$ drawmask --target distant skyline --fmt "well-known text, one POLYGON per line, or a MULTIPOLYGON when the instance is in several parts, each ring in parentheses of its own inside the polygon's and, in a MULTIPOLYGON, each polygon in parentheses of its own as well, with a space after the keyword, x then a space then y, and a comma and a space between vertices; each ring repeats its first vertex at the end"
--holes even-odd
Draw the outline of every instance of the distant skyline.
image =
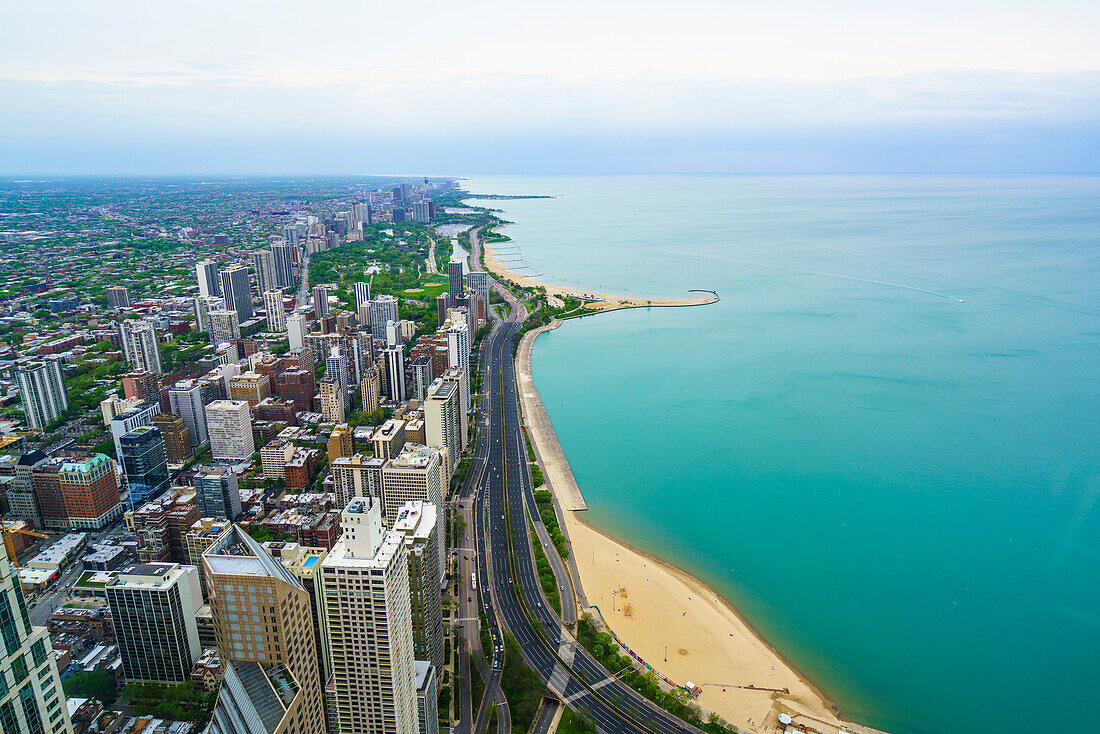
POLYGON ((0 37, 0 173, 81 174, 339 174, 422 170, 431 174, 650 172, 1100 172, 1100 2, 925 2, 748 3, 564 2, 533 7, 494 1, 470 5, 435 3, 184 3, 172 5, 110 2, 4 3, 0 37))

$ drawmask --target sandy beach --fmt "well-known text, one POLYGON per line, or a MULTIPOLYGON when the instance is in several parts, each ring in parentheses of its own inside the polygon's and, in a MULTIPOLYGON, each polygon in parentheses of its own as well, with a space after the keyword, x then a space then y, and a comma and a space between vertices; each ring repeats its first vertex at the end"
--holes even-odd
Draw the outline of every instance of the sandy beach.
POLYGON ((621 640, 670 679, 703 686, 698 704, 742 728, 757 732, 779 732, 778 714, 785 713, 809 729, 832 734, 841 731, 872 733, 876 730, 840 721, 833 705, 754 631, 732 606, 699 579, 599 531, 582 520, 586 505, 534 386, 530 358, 537 334, 562 324, 557 322, 525 335, 517 355, 517 376, 525 421, 548 480, 563 511, 579 579, 588 604, 596 606, 621 640))
MULTIPOLYGON (((626 296, 601 294, 596 292, 543 283, 534 278, 517 273, 502 263, 493 248, 494 243, 486 243, 482 240, 481 245, 484 252, 485 269, 489 271, 499 280, 509 280, 523 287, 544 287, 549 296, 561 295, 587 297, 599 299, 585 304, 585 311, 607 311, 625 308, 635 308, 655 306, 695 306, 710 303, 715 298, 704 296, 696 298, 672 299, 650 299, 626 296)), ((476 233, 472 233, 471 237, 477 237, 476 233)))

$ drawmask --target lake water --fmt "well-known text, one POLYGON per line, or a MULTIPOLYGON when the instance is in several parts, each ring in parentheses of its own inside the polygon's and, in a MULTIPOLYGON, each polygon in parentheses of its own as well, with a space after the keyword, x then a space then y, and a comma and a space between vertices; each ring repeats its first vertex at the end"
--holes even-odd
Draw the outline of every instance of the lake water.
POLYGON ((1100 177, 829 176, 482 177, 465 183, 474 193, 553 194, 552 199, 494 201, 519 249, 513 257, 547 281, 612 293, 682 296, 690 288, 718 289, 723 300, 709 307, 626 311, 582 319, 540 338, 534 356, 534 377, 589 506, 588 520, 701 576, 730 598, 764 636, 837 703, 845 716, 895 733, 1096 729, 1089 706, 1100 693, 1100 177))

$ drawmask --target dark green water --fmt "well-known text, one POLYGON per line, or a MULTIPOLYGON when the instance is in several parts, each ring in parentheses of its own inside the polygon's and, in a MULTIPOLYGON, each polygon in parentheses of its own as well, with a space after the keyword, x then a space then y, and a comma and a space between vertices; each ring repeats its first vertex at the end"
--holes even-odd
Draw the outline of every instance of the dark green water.
POLYGON ((538 340, 534 377, 598 526, 702 576, 730 598, 765 636, 829 695, 849 718, 895 732, 1046 731, 1057 721, 1092 719, 1087 707, 1100 693, 1100 177, 636 176, 476 179, 468 187, 477 192, 556 194, 559 198, 498 202, 527 261, 550 281, 614 292, 678 296, 689 288, 714 288, 723 296, 715 307, 623 312, 575 321, 538 340))

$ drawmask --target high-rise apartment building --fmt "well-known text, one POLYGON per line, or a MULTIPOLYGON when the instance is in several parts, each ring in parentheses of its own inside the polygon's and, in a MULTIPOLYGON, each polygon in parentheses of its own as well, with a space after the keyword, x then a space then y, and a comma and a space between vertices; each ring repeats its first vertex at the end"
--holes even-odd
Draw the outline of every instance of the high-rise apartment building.
POLYGON ((386 370, 386 389, 387 397, 392 401, 402 402, 407 400, 404 362, 404 351, 402 347, 392 347, 384 350, 382 355, 386 370))
POLYGON ((369 323, 372 337, 383 341, 386 336, 386 325, 388 321, 398 321, 398 303, 395 297, 382 294, 369 302, 369 323))
POLYGON ((248 270, 245 266, 238 265, 221 272, 221 293, 227 308, 237 312, 239 323, 249 320, 253 315, 248 270))
POLYGON ((367 367, 363 372, 363 377, 360 385, 362 410, 365 412, 372 412, 378 409, 380 400, 381 388, 378 368, 375 366, 367 367))
POLYGON ((209 329, 211 342, 216 345, 236 340, 241 338, 240 319, 237 311, 230 309, 209 311, 208 316, 210 324, 209 329))
POLYGON ((286 326, 288 335, 289 347, 291 352, 302 350, 305 345, 305 338, 308 333, 308 329, 305 316, 297 313, 286 318, 286 326))
POLYGON ((78 528, 100 530, 122 515, 123 511, 115 470, 115 462, 104 454, 95 454, 85 458, 74 458, 66 460, 58 467, 57 480, 64 509, 63 525, 78 528))
POLYGON ((132 408, 116 415, 110 421, 110 429, 115 448, 115 456, 119 458, 122 454, 122 446, 121 441, 123 436, 136 429, 150 424, 153 417, 161 413, 161 405, 159 399, 143 402, 132 408))
POLYGON ((326 729, 316 651, 318 645, 311 620, 311 598, 299 579, 235 524, 211 545, 202 556, 214 619, 217 645, 224 675, 208 734, 318 734, 326 729))
POLYGON ((464 290, 463 283, 463 262, 451 260, 448 264, 448 294, 451 304, 462 295, 464 290))
POLYGON ((313 400, 316 388, 314 371, 305 369, 288 369, 278 375, 276 383, 276 393, 280 399, 293 401, 296 412, 312 411, 314 404, 313 400))
POLYGON ((241 505, 238 481, 236 475, 231 469, 224 467, 200 467, 195 477, 196 500, 201 518, 224 518, 235 520, 241 513, 241 505))
POLYGON ((469 271, 466 276, 467 287, 476 294, 487 310, 489 308, 490 294, 490 283, 489 274, 484 271, 469 271))
POLYGON ((370 496, 352 499, 341 514, 342 536, 320 566, 325 596, 328 641, 332 662, 336 718, 340 732, 393 732, 397 734, 414 734, 418 732, 412 630, 407 562, 403 537, 399 532, 384 532, 378 500, 370 496))
POLYGON ((251 411, 248 403, 240 400, 221 400, 208 404, 205 409, 207 427, 210 439, 212 457, 217 460, 242 461, 251 457, 255 451, 255 446, 251 426, 251 411))
POLYGON ((24 413, 29 427, 34 430, 41 430, 51 423, 59 419, 69 406, 68 392, 63 377, 60 360, 49 359, 37 361, 16 369, 16 380, 21 394, 24 413))
POLYGON ((470 410, 469 377, 465 370, 453 367, 446 370, 440 378, 446 382, 452 382, 457 386, 459 398, 459 420, 460 450, 464 452, 468 444, 468 417, 470 410))
POLYGON ((159 429, 164 440, 168 463, 173 465, 186 463, 194 457, 190 432, 183 418, 171 413, 153 416, 150 424, 159 429))
POLYGON ((148 370, 136 370, 122 376, 122 384, 125 398, 129 399, 136 398, 142 401, 160 400, 160 381, 156 372, 148 370))
POLYGON ((202 604, 199 569, 174 563, 141 563, 123 570, 103 588, 110 606, 115 636, 127 679, 136 682, 180 683, 189 680, 192 667, 201 652, 195 613, 202 604))
POLYGON ((410 363, 410 375, 411 383, 409 387, 409 398, 423 401, 427 396, 429 387, 433 380, 432 360, 430 356, 422 354, 413 358, 410 363))
POLYGON ((322 286, 315 286, 312 291, 313 296, 314 318, 320 320, 329 313, 328 290, 322 286))
POLYGON ((125 474, 131 509, 139 507, 148 500, 156 498, 169 487, 168 459, 166 445, 160 430, 152 425, 147 425, 136 428, 122 436, 119 460, 125 474))
POLYGON ((383 458, 366 456, 357 453, 351 456, 338 458, 330 463, 336 497, 337 506, 344 507, 355 497, 374 497, 382 499, 382 470, 386 462, 383 458))
POLYGON ((281 288, 288 288, 294 285, 295 280, 293 266, 295 245, 284 242, 273 242, 270 248, 274 262, 276 287, 281 288))
POLYGON ((430 385, 423 405, 426 442, 428 446, 447 449, 447 465, 445 469, 446 476, 451 477, 462 450, 459 386, 455 383, 438 378, 430 385))
POLYGON ((339 424, 333 428, 327 446, 328 459, 330 466, 337 458, 344 457, 351 457, 354 453, 352 428, 347 424, 339 424))
POLYGON ((47 455, 40 450, 35 449, 20 456, 14 468, 14 476, 7 493, 10 510, 10 514, 15 517, 31 521, 37 527, 44 527, 41 516, 32 478, 32 473, 35 467, 48 459, 47 455))
POLYGON ((231 399, 247 402, 251 408, 255 408, 263 399, 271 396, 270 381, 266 374, 249 371, 233 377, 229 379, 229 394, 231 399))
POLYGON ((321 576, 321 563, 329 552, 329 547, 309 546, 293 542, 269 541, 262 543, 262 547, 296 576, 310 596, 314 630, 314 635, 318 642, 318 668, 322 680, 327 681, 331 675, 331 663, 325 631, 327 624, 325 604, 321 576))
POLYGON ((196 263, 196 268, 198 283, 200 297, 219 297, 222 295, 221 286, 217 264, 213 260, 205 259, 196 263))
POLYGON ((196 330, 200 332, 210 332, 211 328, 210 313, 216 311, 225 311, 225 303, 223 299, 219 297, 213 297, 199 296, 194 299, 194 310, 196 321, 196 330))
POLYGON ((404 448, 406 442, 405 421, 391 418, 375 429, 371 437, 371 445, 375 456, 387 461, 397 456, 404 448))
POLYGON ((177 383, 169 389, 170 411, 183 419, 195 448, 203 446, 209 439, 206 421, 205 406, 213 398, 209 394, 210 390, 204 387, 204 383, 197 380, 185 380, 177 383))
MULTIPOLYGON (((382 514, 387 527, 391 527, 403 505, 411 501, 422 501, 442 508, 442 488, 440 482, 440 474, 441 452, 436 448, 409 443, 405 445, 399 454, 387 462, 383 468, 383 498, 382 514)), ((438 536, 442 543, 443 533, 441 515, 438 519, 438 536)))
POLYGON ((0 730, 6 734, 73 734, 73 729, 67 712, 66 697, 58 673, 48 633, 45 627, 32 626, 18 574, 9 561, 6 553, 0 553, 0 630, 4 644, 0 651, 0 730))
POLYGON ((415 674, 415 684, 417 699, 419 734, 439 734, 438 697, 438 688, 436 678, 437 668, 425 660, 416 660, 414 664, 415 674))
POLYGON ((357 315, 363 313, 365 308, 369 314, 369 303, 371 299, 370 294, 370 285, 366 282, 356 282, 354 285, 355 309, 357 315))
POLYGON ((438 669, 442 667, 444 660, 444 636, 442 614, 441 582, 444 575, 443 561, 437 536, 437 505, 420 501, 405 503, 399 510, 392 529, 402 535, 408 559, 412 626, 414 641, 414 658, 428 661, 438 669))
POLYGON ((252 252, 252 256, 253 268, 256 274, 258 289, 261 293, 268 290, 278 288, 273 253, 267 249, 260 249, 252 252))
POLYGON ((128 308, 130 305, 130 295, 128 289, 123 286, 111 286, 106 290, 108 308, 113 309, 128 308))
POLYGON ((295 452, 295 445, 289 441, 276 437, 261 449, 261 465, 264 479, 281 480, 285 478, 285 466, 292 458, 295 452))
POLYGON ((125 358, 134 365, 136 370, 153 372, 158 374, 162 373, 160 354, 155 327, 151 322, 140 320, 123 320, 119 324, 122 345, 125 358))
POLYGON ((267 330, 273 332, 283 331, 287 328, 285 310, 282 291, 277 289, 267 289, 263 293, 265 308, 267 315, 267 330))
POLYGON ((345 420, 344 400, 344 394, 340 387, 339 383, 335 378, 324 378, 319 385, 319 397, 321 405, 322 421, 327 422, 339 423, 345 420))

